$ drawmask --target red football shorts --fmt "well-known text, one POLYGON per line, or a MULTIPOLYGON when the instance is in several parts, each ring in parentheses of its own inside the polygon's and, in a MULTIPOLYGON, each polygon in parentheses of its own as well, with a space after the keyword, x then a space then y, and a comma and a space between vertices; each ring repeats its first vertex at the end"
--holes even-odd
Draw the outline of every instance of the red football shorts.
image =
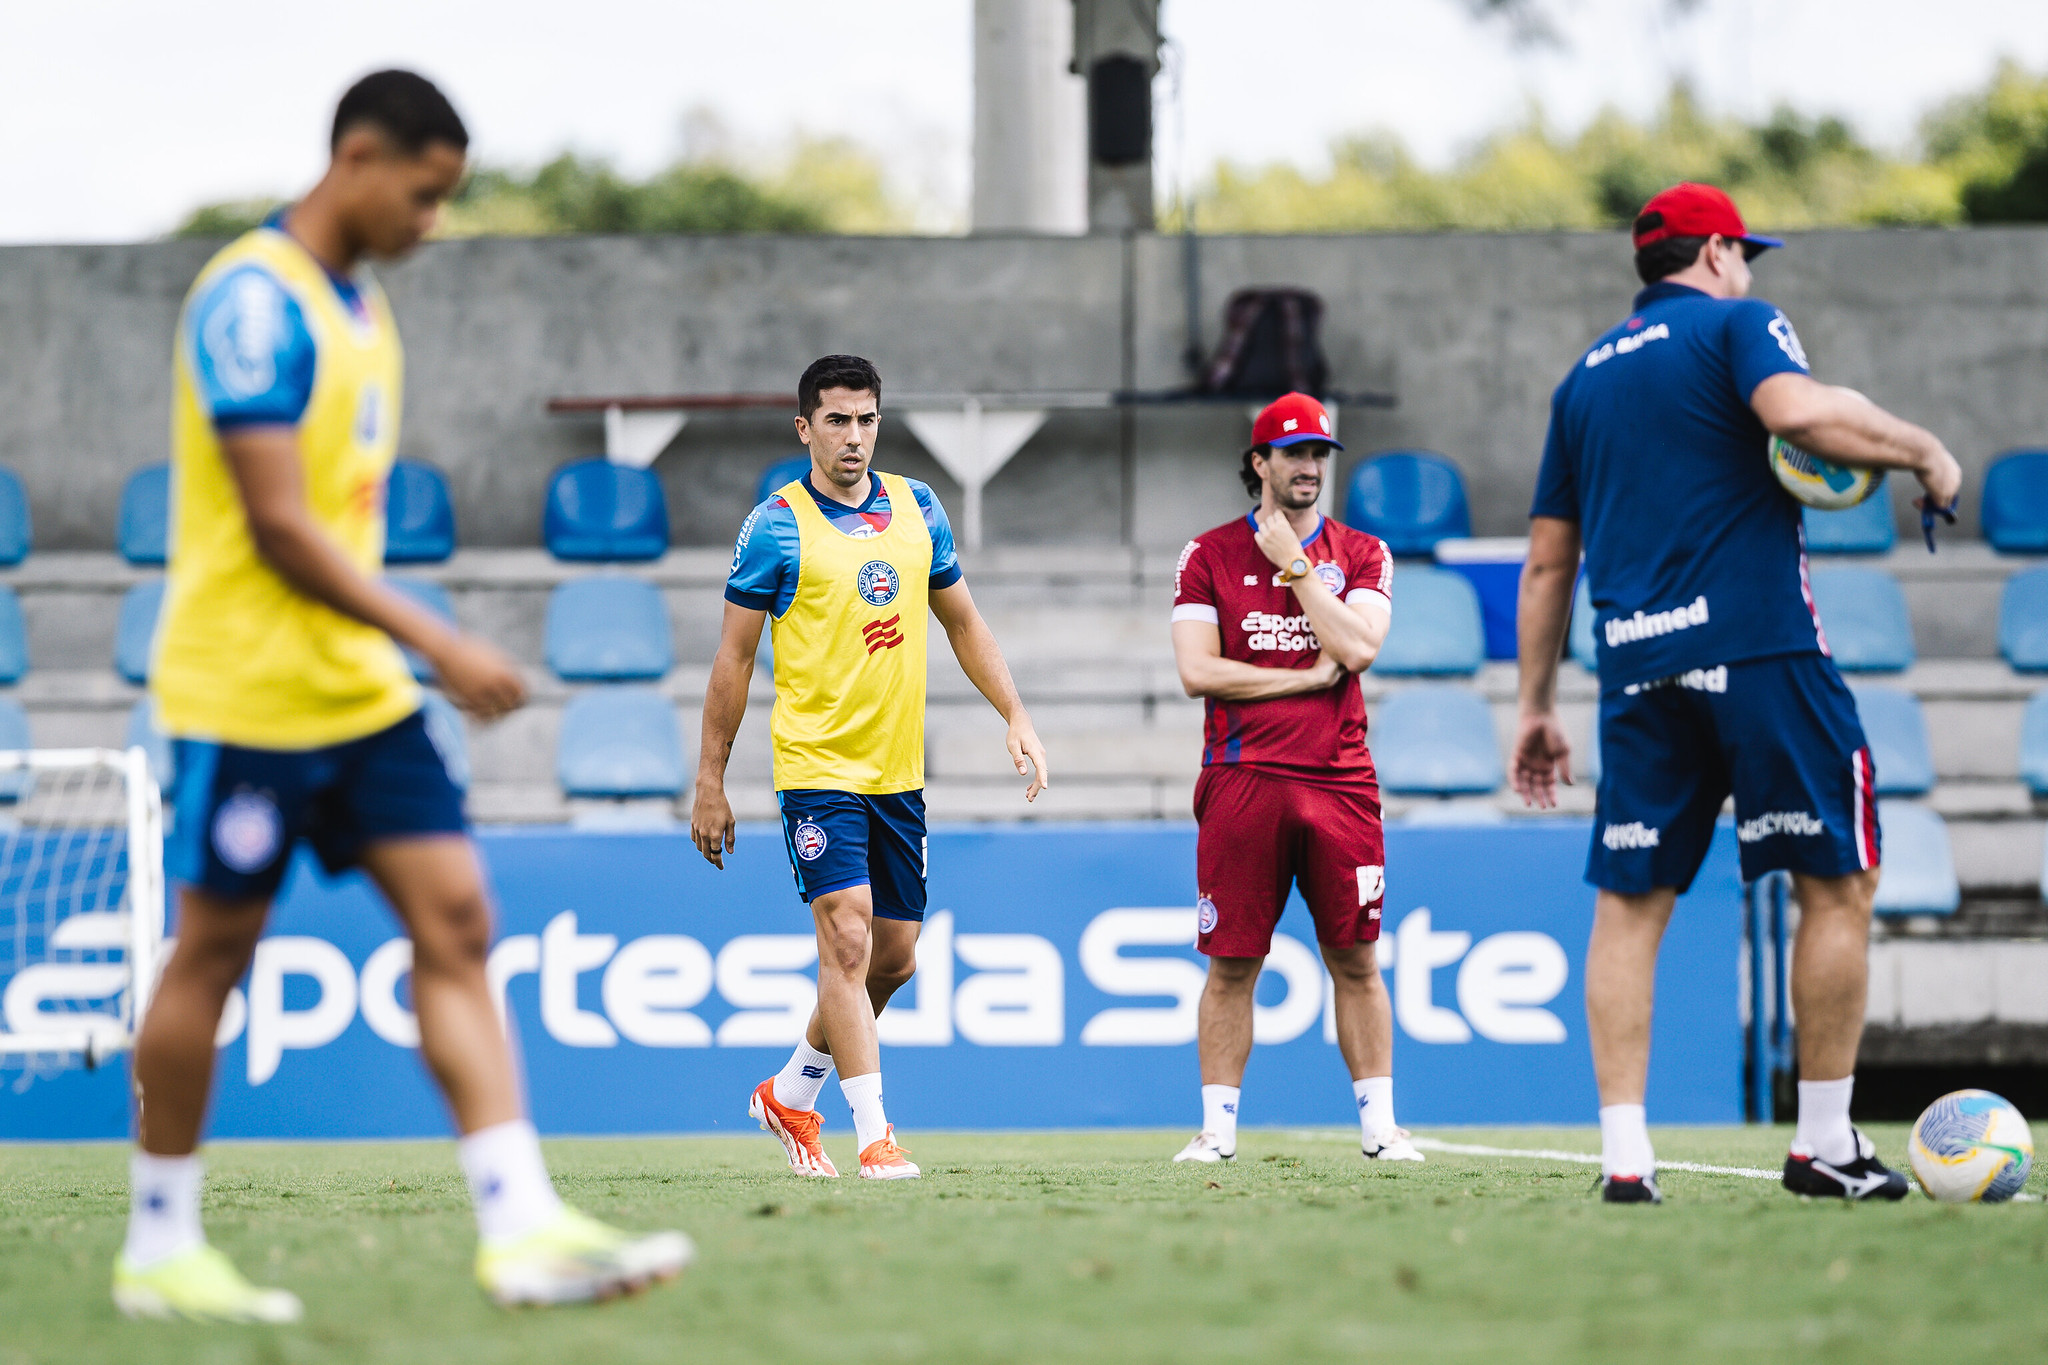
POLYGON ((1214 764, 1204 769, 1195 787, 1194 808, 1198 820, 1199 950, 1214 957, 1265 957, 1292 886, 1298 885, 1313 917, 1319 943, 1338 950, 1379 938, 1384 890, 1384 842, 1376 782, 1333 786, 1275 777, 1232 765, 1214 764))

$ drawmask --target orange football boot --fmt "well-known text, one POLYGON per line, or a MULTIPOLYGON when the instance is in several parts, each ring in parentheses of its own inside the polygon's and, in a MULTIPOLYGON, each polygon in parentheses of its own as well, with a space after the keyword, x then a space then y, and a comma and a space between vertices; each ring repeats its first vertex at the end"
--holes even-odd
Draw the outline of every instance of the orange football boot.
POLYGON ((885 1129, 885 1135, 862 1150, 859 1157, 859 1178, 887 1180, 918 1178, 921 1173, 919 1167, 908 1159, 909 1153, 894 1142, 893 1123, 885 1129))
POLYGON ((749 1115, 783 1144, 791 1170, 796 1174, 808 1177, 838 1178, 838 1172, 822 1147, 820 1136, 821 1120, 817 1112, 794 1109, 779 1103, 773 1093, 773 1077, 759 1085, 753 1093, 748 1108, 749 1115))

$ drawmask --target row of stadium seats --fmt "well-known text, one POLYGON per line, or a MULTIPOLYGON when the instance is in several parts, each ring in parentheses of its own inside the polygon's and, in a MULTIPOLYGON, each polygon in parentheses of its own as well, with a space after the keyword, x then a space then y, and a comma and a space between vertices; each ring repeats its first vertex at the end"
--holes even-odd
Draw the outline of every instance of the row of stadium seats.
MULTIPOLYGON (((561 466, 550 481, 543 512, 542 538, 552 554, 567 561, 632 562, 659 558, 669 546, 665 493, 651 471, 620 466, 594 456, 561 466)), ((1352 473, 1344 520, 1385 540, 1398 558, 1428 557, 1442 541, 1471 535, 1469 503, 1461 473, 1451 461, 1430 452, 1392 451, 1361 462, 1352 473)), ((458 544, 452 499, 441 471, 420 461, 402 460, 394 464, 387 492, 387 564, 430 563, 448 559, 458 544)), ((1986 538, 2001 553, 2048 553, 2048 451, 2018 451, 1996 460, 1986 473, 1981 511, 1986 538)), ((118 551, 131 564, 159 567, 166 562, 169 538, 169 467, 159 463, 134 472, 123 488, 117 520, 118 551)), ((1809 548, 1820 553, 1882 554, 1892 549, 1895 535, 1889 499, 1877 497, 1847 512, 1805 514, 1809 548)), ((12 472, 0 468, 0 566, 21 562, 32 546, 32 531, 25 491, 12 472)), ((808 468, 808 457, 799 454, 766 467, 755 490, 757 503, 808 468)))
MULTIPOLYGON (((1486 662, 1486 643, 1479 597, 1467 576, 1453 570, 1417 565, 1402 570, 1397 588, 1402 605, 1374 668, 1381 675, 1472 675, 1486 662)), ((1891 574, 1877 569, 1844 567, 1812 570, 1812 594, 1838 667, 1851 672, 1899 672, 1916 662, 1913 627, 1902 587, 1891 574)), ((2013 574, 2001 591, 1999 638, 2001 652, 2014 669, 2024 672, 2048 671, 2048 567, 2013 574)), ((1570 638, 1571 657, 1589 670, 1595 668, 1594 612, 1583 576, 1577 587, 1570 638)))
MULTIPOLYGON (((557 558, 572 561, 639 561, 659 558, 668 548, 669 529, 665 496, 657 478, 647 470, 625 468, 595 457, 565 464, 551 479, 543 511, 543 541, 557 558)), ((387 488, 386 564, 438 563, 449 559, 458 545, 453 504, 444 476, 433 465, 402 459, 394 464, 387 488)), ((134 472, 123 487, 117 521, 117 549, 133 565, 158 568, 167 562, 170 534, 168 465, 156 464, 134 472)), ((0 566, 18 563, 28 554, 32 539, 26 498, 16 476, 0 468, 0 566)))
MULTIPOLYGON (((1453 462, 1430 451, 1390 451, 1361 462, 1352 473, 1343 516, 1347 524, 1381 537, 1399 558, 1428 558, 1442 541, 1471 537, 1469 501, 1461 472, 1453 462)), ((1996 458, 1986 470, 1979 506, 1985 538, 1998 553, 2048 554, 2048 450, 2015 450, 1996 458)), ((1884 554, 1894 548, 1895 532, 1890 499, 1879 494, 1847 512, 1805 512, 1808 548, 1819 553, 1884 554)))
MULTIPOLYGON (((635 561, 659 558, 669 545, 666 498, 655 475, 592 457, 563 465, 550 482, 543 513, 543 541, 558 558, 575 561, 635 561)), ((1383 538, 1398 558, 1428 557, 1443 540, 1470 537, 1470 510, 1462 475, 1452 461, 1430 452, 1392 451, 1361 462, 1351 474, 1344 521, 1383 538)), ((438 563, 452 555, 457 542, 452 500, 443 475, 431 465, 403 459, 393 467, 387 498, 387 563, 438 563)), ((2048 554, 2048 450, 2010 452, 1988 467, 1980 510, 1986 539, 2004 553, 2048 554)), ((168 552, 169 467, 158 463, 135 472, 124 487, 117 522, 119 551, 133 565, 162 565, 168 552)), ((1808 546, 1818 553, 1883 554, 1893 548, 1895 533, 1889 500, 1880 496, 1846 512, 1806 512, 1808 546)), ((32 539, 26 495, 14 474, 0 469, 0 565, 17 563, 28 553, 32 539)), ((758 482, 756 503, 805 471, 809 458, 800 454, 768 466, 758 482)))

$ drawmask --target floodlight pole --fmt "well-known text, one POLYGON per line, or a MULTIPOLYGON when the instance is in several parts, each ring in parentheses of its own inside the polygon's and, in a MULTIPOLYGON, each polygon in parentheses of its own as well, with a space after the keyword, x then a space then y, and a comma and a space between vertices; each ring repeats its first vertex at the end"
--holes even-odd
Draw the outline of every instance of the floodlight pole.
POLYGON ((1152 167, 1153 135, 1152 80, 1160 69, 1159 0, 1074 0, 1074 72, 1087 78, 1088 164, 1088 227, 1091 232, 1151 231, 1155 225, 1152 167))

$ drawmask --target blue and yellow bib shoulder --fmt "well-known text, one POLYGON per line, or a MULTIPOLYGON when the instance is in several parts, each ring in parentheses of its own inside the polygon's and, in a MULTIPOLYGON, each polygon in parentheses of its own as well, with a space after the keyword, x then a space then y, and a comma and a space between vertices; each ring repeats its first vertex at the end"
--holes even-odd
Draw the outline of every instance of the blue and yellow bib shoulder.
MULTIPOLYGON (((930 583, 935 539, 922 516, 898 512, 877 535, 851 536, 833 525, 798 481, 780 491, 793 513, 800 542, 797 581, 788 607, 771 622, 777 699, 771 722, 777 790, 832 790, 876 795, 918 790, 924 785, 924 728, 930 583)), ((918 506, 912 487, 897 475, 875 473, 896 509, 918 506)))
POLYGON ((200 272, 181 313, 173 359, 172 464, 172 544, 166 594, 154 645, 150 684, 166 732, 258 748, 297 750, 336 744, 389 727, 419 707, 419 691, 390 637, 309 599, 288 584, 257 555, 218 433, 237 426, 286 425, 297 431, 312 516, 366 576, 381 574, 384 533, 384 488, 397 446, 403 362, 397 331, 382 293, 368 276, 334 277, 286 233, 266 225, 229 244, 200 272))

